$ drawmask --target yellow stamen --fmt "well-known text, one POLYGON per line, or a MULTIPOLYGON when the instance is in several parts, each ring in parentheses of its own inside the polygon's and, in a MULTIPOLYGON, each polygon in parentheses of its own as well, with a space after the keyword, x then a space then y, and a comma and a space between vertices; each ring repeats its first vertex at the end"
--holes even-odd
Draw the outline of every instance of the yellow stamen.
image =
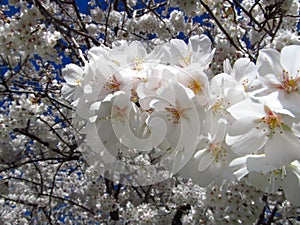
POLYGON ((181 62, 187 66, 190 65, 191 62, 192 52, 188 52, 190 53, 185 57, 182 57, 180 60, 181 62))
POLYGON ((113 75, 106 83, 105 85, 106 89, 110 90, 113 93, 120 90, 121 83, 116 79, 115 75, 113 75))
POLYGON ((80 85, 81 84, 81 80, 79 79, 75 81, 77 85, 80 85))
POLYGON ((187 87, 191 89, 194 93, 195 94, 197 94, 201 92, 202 91, 201 82, 193 79, 193 80, 190 81, 187 87))
MULTIPOLYGON (((182 118, 184 116, 183 111, 185 110, 178 106, 175 107, 170 105, 170 107, 166 107, 165 110, 172 114, 169 115, 166 116, 170 116, 171 115, 171 116, 173 120, 174 124, 178 124, 181 117, 182 118)), ((169 120, 171 120, 170 118, 169 120)))
MULTIPOLYGON (((284 70, 282 74, 282 81, 281 85, 278 85, 277 87, 286 91, 286 93, 296 92, 298 91, 298 87, 300 83, 300 78, 297 73, 297 75, 296 78, 290 77, 288 76, 288 72, 284 70)), ((299 74, 299 71, 298 72, 299 74)))
POLYGON ((265 107, 265 113, 266 111, 267 115, 261 118, 261 122, 268 124, 270 129, 272 130, 276 128, 276 127, 280 127, 281 128, 283 123, 282 120, 282 116, 280 115, 275 114, 273 111, 271 111, 269 107, 265 106, 264 109, 265 107))
POLYGON ((142 65, 143 63, 143 59, 142 59, 138 57, 136 57, 133 61, 133 66, 134 64, 133 69, 133 70, 137 70, 138 72, 142 70, 143 69, 142 65))
POLYGON ((217 144, 211 143, 208 150, 214 157, 217 163, 219 160, 220 155, 222 158, 222 156, 225 157, 225 152, 221 145, 217 144))

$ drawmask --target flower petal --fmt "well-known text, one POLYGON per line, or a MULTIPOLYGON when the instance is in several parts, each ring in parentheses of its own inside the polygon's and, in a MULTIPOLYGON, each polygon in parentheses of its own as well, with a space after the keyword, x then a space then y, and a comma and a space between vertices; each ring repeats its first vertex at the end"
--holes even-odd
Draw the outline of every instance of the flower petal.
POLYGON ((64 79, 66 80, 67 84, 77 86, 81 80, 83 76, 83 69, 80 67, 74 64, 68 64, 64 70, 63 72, 64 74, 64 79))
POLYGON ((277 51, 273 49, 264 49, 260 51, 259 54, 256 65, 257 65, 259 74, 262 76, 264 76, 271 73, 277 75, 277 74, 282 72, 282 68, 280 60, 280 53, 277 51))
POLYGON ((210 154, 207 150, 205 150, 199 159, 199 163, 198 170, 201 172, 205 171, 213 162, 214 160, 214 156, 210 154))
POLYGON ((300 197, 299 199, 300 193, 300 176, 299 172, 300 168, 299 167, 299 162, 297 166, 296 164, 286 167, 286 172, 287 172, 286 176, 283 181, 282 186, 285 195, 288 201, 289 200, 293 205, 297 206, 300 206, 300 197), (296 166, 298 167, 298 171, 292 168, 292 167, 296 166))
POLYGON ((247 58, 240 58, 234 63, 232 73, 233 77, 238 81, 242 81, 240 80, 245 79, 254 80, 257 75, 256 67, 254 63, 249 60, 251 59, 247 58))
POLYGON ((253 128, 246 133, 242 135, 235 136, 231 136, 227 135, 226 138, 226 143, 231 146, 232 151, 233 151, 238 154, 245 154, 254 153, 261 149, 265 144, 267 140, 267 139, 266 135, 264 131, 260 129, 253 128))
POLYGON ((269 193, 273 193, 277 192, 280 187, 281 183, 281 180, 275 179, 274 174, 272 173, 264 175, 264 174, 256 172, 251 172, 249 175, 247 182, 249 184, 256 187, 265 192, 269 193))
POLYGON ((281 54, 281 64, 283 65, 284 69, 288 71, 289 75, 289 77, 293 77, 295 78, 298 74, 299 76, 300 64, 300 46, 294 45, 290 45, 292 46, 287 46, 282 49, 281 54))
POLYGON ((266 144, 265 149, 266 158, 269 160, 270 164, 271 164, 278 168, 285 165, 290 163, 295 160, 299 160, 300 158, 300 142, 298 138, 291 132, 287 131, 282 133, 276 132, 269 140, 266 144))
POLYGON ((257 118, 256 116, 248 116, 250 117, 240 118, 240 119, 235 121, 231 126, 228 126, 228 133, 230 136, 234 136, 239 135, 246 133, 250 130, 258 125, 257 120, 256 122, 257 118))
POLYGON ((244 118, 250 116, 255 116, 258 118, 265 116, 265 113, 263 104, 255 103, 253 102, 248 98, 245 99, 235 104, 227 109, 227 110, 234 118, 238 120, 244 117, 244 118))
POLYGON ((253 172, 258 172, 266 174, 267 173, 276 169, 278 169, 274 166, 269 164, 264 155, 257 155, 255 156, 251 156, 248 158, 247 159, 246 163, 248 171, 253 172))

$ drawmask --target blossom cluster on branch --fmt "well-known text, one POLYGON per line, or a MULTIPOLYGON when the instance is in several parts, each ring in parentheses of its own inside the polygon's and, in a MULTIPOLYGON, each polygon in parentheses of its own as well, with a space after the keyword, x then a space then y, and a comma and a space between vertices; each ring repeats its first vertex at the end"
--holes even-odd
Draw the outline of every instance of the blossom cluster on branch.
POLYGON ((300 103, 299 44, 299 0, 186 0, 112 0, 108 1, 42 0, 9 0, 0 2, 0 213, 0 224, 249 224, 299 224, 299 181, 300 103))
POLYGON ((226 180, 243 179, 266 192, 274 193, 281 187, 287 199, 296 205, 300 204, 298 196, 300 192, 299 141, 300 110, 297 104, 300 100, 300 78, 299 69, 300 47, 295 45, 284 47, 280 53, 272 49, 262 49, 255 64, 247 58, 240 58, 231 66, 228 60, 224 62, 224 72, 213 76, 210 80, 206 74, 214 52, 211 48, 211 43, 208 37, 204 35, 191 37, 187 46, 182 40, 174 39, 148 53, 138 41, 111 49, 97 47, 90 50, 90 62, 82 69, 74 64, 68 65, 65 74, 66 83, 63 88, 63 93, 70 97, 77 110, 73 120, 78 124, 83 126, 82 132, 86 135, 86 144, 90 147, 93 154, 87 151, 87 160, 92 164, 106 164, 97 166, 116 171, 123 175, 135 177, 137 185, 151 184, 167 178, 177 173, 203 186, 209 185, 212 181, 221 184, 226 180), (164 175, 162 168, 166 170, 164 175))

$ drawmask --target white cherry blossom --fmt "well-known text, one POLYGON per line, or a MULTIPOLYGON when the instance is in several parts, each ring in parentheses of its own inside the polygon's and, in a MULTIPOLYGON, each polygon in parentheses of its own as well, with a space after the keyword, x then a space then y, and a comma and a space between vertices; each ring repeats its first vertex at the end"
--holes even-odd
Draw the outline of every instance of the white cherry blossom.
POLYGON ((186 87, 190 93, 190 96, 195 98, 195 101, 199 102, 200 106, 206 107, 210 99, 209 84, 208 76, 207 75, 197 64, 193 64, 189 66, 182 69, 179 69, 177 73, 176 72, 177 81, 186 87))
POLYGON ((194 63, 195 63, 204 69, 207 69, 213 57, 214 51, 211 47, 211 42, 209 38, 205 35, 194 35, 189 40, 188 45, 182 40, 176 39, 172 39, 169 44, 164 45, 161 52, 162 60, 171 65, 176 65, 180 67, 186 67, 194 63))
POLYGON ((65 75, 64 74, 64 78, 66 81, 62 88, 62 94, 66 96, 66 100, 67 99, 73 100, 73 98, 76 92, 77 88, 81 86, 82 78, 83 80, 84 71, 82 68, 74 64, 70 64, 66 66, 66 67, 63 71, 65 75))
POLYGON ((299 139, 300 135, 299 88, 299 45, 299 20, 299 0, 248 0, 234 1, 190 0, 186 1, 172 0, 83 1, 9 0, 0 3, 0 179, 0 224, 199 224, 299 224, 299 139), (233 182, 232 170, 237 178, 233 182))
POLYGON ((227 123, 225 119, 220 119, 217 121, 212 121, 213 117, 208 116, 205 120, 204 129, 203 133, 208 135, 206 137, 204 136, 200 139, 195 152, 193 156, 185 166, 185 167, 178 173, 184 177, 190 177, 196 183, 203 187, 207 186, 213 182, 216 184, 221 184, 225 181, 234 180, 233 170, 229 166, 229 164, 234 157, 236 156, 224 142, 226 133, 226 129, 227 123))
POLYGON ((229 129, 229 134, 226 138, 226 143, 231 146, 233 151, 239 154, 248 154, 253 153, 257 154, 262 153, 266 154, 266 159, 274 166, 278 168, 300 158, 299 146, 300 142, 297 136, 293 133, 291 128, 293 123, 293 119, 290 112, 281 108, 271 109, 268 106, 261 103, 256 103, 247 98, 246 99, 232 106, 228 110, 236 120, 229 129))
POLYGON ((278 98, 281 103, 283 107, 289 110, 293 113, 300 113, 300 110, 296 103, 300 101, 300 66, 299 62, 300 54, 300 46, 294 45, 283 47, 280 53, 273 49, 269 49, 261 50, 257 60, 258 71, 262 79, 262 82, 266 85, 266 89, 264 92, 268 93, 273 92, 278 92, 278 98))
POLYGON ((194 104, 192 100, 188 96, 183 86, 175 82, 176 83, 171 83, 169 87, 165 89, 160 95, 161 101, 154 100, 152 104, 155 111, 151 113, 151 117, 155 117, 157 116, 162 118, 167 126, 167 131, 165 139, 168 144, 166 145, 166 149, 163 149, 162 155, 169 155, 173 159, 173 163, 172 167, 171 174, 177 173, 186 163, 192 156, 196 147, 197 141, 198 136, 200 132, 200 125, 198 113, 194 104))

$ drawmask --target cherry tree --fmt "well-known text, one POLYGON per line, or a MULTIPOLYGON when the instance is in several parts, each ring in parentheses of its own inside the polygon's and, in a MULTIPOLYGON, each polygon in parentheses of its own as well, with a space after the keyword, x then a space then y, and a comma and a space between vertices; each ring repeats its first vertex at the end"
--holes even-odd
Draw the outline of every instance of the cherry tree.
POLYGON ((189 0, 185 1, 121 0, 108 1, 42 0, 1 1, 0 20, 0 61, 1 65, 0 94, 0 224, 252 224, 298 224, 300 220, 300 107, 300 41, 298 33, 299 1, 293 0, 189 0))

